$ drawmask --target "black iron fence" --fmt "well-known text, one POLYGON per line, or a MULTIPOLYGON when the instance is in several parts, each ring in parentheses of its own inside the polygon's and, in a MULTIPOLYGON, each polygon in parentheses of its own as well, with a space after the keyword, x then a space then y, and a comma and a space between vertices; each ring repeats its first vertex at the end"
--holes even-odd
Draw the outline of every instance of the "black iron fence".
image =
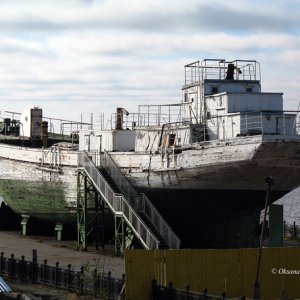
MULTIPOLYGON (((300 225, 296 224, 296 222, 290 223, 285 222, 287 221, 283 221, 283 237, 289 239, 295 240, 299 240, 300 238, 300 225)), ((264 238, 268 238, 269 236, 269 223, 267 219, 266 224, 266 229, 264 234, 264 238)))
POLYGON ((300 239, 300 226, 295 223, 297 222, 293 222, 293 224, 287 224, 286 221, 284 221, 283 228, 284 237, 288 237, 294 239, 300 239))
POLYGON ((155 300, 243 300, 247 299, 243 296, 239 298, 227 298, 225 292, 221 292, 220 296, 216 296, 208 294, 208 290, 205 288, 202 293, 196 292, 191 291, 189 285, 186 286, 185 289, 178 289, 174 288, 172 283, 171 283, 166 287, 158 285, 157 286, 156 280, 152 280, 152 299, 155 300))
POLYGON ((111 300, 116 299, 123 299, 121 294, 123 293, 125 280, 125 274, 122 279, 116 279, 111 276, 111 272, 106 273, 108 274, 101 273, 100 274, 96 268, 92 273, 86 271, 83 266, 79 271, 74 270, 70 263, 66 269, 60 267, 58 261, 54 267, 47 264, 47 260, 44 260, 44 264, 38 264, 33 258, 33 261, 26 261, 24 256, 19 259, 15 259, 12 253, 10 258, 5 258, 3 252, 1 252, 0 259, 0 276, 5 275, 12 280, 19 280, 27 283, 40 284, 76 293, 82 295, 91 295, 99 299, 107 299, 111 300))

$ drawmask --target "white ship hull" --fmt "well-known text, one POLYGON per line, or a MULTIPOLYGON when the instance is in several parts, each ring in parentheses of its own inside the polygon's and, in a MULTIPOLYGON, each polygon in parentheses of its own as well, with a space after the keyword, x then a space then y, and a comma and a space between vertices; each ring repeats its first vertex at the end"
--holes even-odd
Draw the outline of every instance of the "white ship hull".
MULTIPOLYGON (((183 246, 208 247, 232 247, 255 246, 257 242, 259 212, 264 206, 266 185, 264 180, 269 174, 276 180, 271 195, 271 202, 275 201, 286 193, 300 185, 300 139, 296 137, 285 137, 284 142, 281 136, 252 136, 228 140, 203 143, 177 154, 170 153, 165 155, 133 152, 111 152, 110 154, 132 184, 139 190, 147 195, 177 234, 181 237, 183 246), (214 238, 205 235, 208 225, 213 228, 214 238), (227 237, 225 232, 235 232, 240 236, 227 237), (202 239, 198 240, 200 232, 202 239)), ((45 155, 45 150, 12 146, 0 144, 0 193, 11 208, 18 214, 26 214, 51 223, 59 222, 74 225, 76 221, 77 177, 77 151, 61 151, 51 156, 45 155), (53 161, 59 162, 59 169, 47 167, 53 165, 53 161)), ((92 151, 90 155, 98 166, 101 167, 102 154, 92 151)))
POLYGON ((172 153, 163 155, 159 154, 118 153, 112 152, 111 155, 124 172, 130 181, 137 187, 143 188, 166 189, 211 190, 244 190, 265 191, 266 185, 264 180, 266 176, 273 176, 275 181, 274 191, 283 191, 287 192, 295 188, 300 185, 300 138, 297 136, 284 137, 275 135, 273 136, 262 136, 242 137, 230 140, 205 143, 200 144, 194 149, 183 151, 177 155, 172 153))

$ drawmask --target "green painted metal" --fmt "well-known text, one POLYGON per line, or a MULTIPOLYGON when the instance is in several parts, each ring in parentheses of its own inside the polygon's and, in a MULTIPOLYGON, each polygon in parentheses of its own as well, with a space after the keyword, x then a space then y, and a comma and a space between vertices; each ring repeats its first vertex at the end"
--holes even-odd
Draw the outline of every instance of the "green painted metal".
POLYGON ((75 224, 76 222, 76 213, 72 214, 66 206, 65 194, 64 191, 65 187, 62 183, 55 181, 30 181, 22 180, 0 179, 0 194, 11 209, 16 213, 29 215, 47 221, 54 223, 75 224))
POLYGON ((125 249, 129 249, 131 245, 134 238, 134 234, 133 234, 131 229, 127 224, 122 216, 116 215, 115 216, 115 254, 118 255, 124 255, 124 253, 125 249))
POLYGON ((271 204, 269 208, 269 247, 283 247, 283 205, 279 205, 271 204))
POLYGON ((123 255, 123 254, 125 247, 125 228, 126 224, 121 216, 115 215, 115 254, 118 255, 123 255))
POLYGON ((78 245, 80 245, 84 251, 87 251, 88 245, 88 241, 89 237, 93 235, 93 238, 95 242, 95 246, 98 251, 99 248, 99 241, 103 250, 104 250, 104 227, 105 221, 104 217, 106 213, 105 203, 98 191, 94 187, 94 183, 87 177, 83 169, 78 171, 77 186, 77 237, 78 245))
POLYGON ((87 195, 86 191, 87 185, 87 180, 86 176, 83 172, 79 171, 77 177, 77 239, 78 245, 81 245, 83 250, 87 251, 87 235, 86 224, 87 204, 87 195))

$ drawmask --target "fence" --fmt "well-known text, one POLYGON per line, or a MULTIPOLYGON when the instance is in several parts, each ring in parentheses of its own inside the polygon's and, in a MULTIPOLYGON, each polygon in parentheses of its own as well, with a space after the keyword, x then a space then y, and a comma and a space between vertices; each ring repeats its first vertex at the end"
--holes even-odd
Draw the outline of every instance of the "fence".
POLYGON ((167 287, 157 285, 156 280, 152 280, 152 299, 155 300, 234 300, 236 299, 243 300, 247 299, 243 296, 239 298, 227 298, 225 292, 222 292, 220 296, 216 296, 208 294, 208 290, 205 288, 202 293, 198 292, 195 292, 190 290, 190 286, 188 285, 183 289, 175 289, 172 284, 171 281, 167 287))
MULTIPOLYGON (((283 221, 283 225, 282 229, 283 237, 289 239, 295 240, 300 239, 300 225, 297 225, 296 222, 293 222, 293 224, 290 224, 285 221, 283 221)), ((264 236, 265 238, 269 237, 269 223, 267 219, 267 221, 266 228, 264 236)))
MULTIPOLYGON (((126 277, 131 279, 126 281, 126 296, 132 300, 139 299, 151 299, 151 295, 152 287, 151 282, 154 278, 158 285, 166 288, 171 281, 178 295, 177 299, 194 299, 181 296, 180 290, 184 290, 188 284, 190 286, 189 293, 196 292, 201 294, 203 288, 207 288, 210 295, 220 295, 223 291, 229 299, 244 296, 251 299, 253 295, 254 285, 257 270, 258 254, 258 249, 191 249, 169 250, 151 250, 147 251, 139 250, 125 250, 125 263, 126 277)), ((267 300, 282 299, 284 296, 287 299, 299 299, 300 295, 300 287, 299 283, 300 273, 300 248, 294 247, 284 247, 280 248, 263 248, 259 275, 260 293, 261 299, 267 300)), ((163 291, 167 294, 167 289, 163 287, 163 291)))
POLYGON ((300 226, 295 223, 297 222, 293 222, 293 224, 287 224, 286 221, 284 221, 283 226, 283 231, 284 237, 290 238, 293 239, 299 239, 300 237, 300 226))
POLYGON ((39 264, 35 261, 26 261, 24 256, 20 259, 15 259, 12 253, 10 258, 5 258, 3 252, 1 252, 0 261, 0 276, 5 275, 14 280, 19 280, 27 283, 40 284, 64 290, 82 295, 91 295, 99 299, 107 299, 111 300, 115 299, 119 299, 123 287, 125 282, 125 276, 121 279, 114 279, 109 271, 107 274, 99 273, 96 268, 93 273, 86 272, 83 266, 79 271, 75 271, 70 264, 69 264, 67 269, 61 268, 58 262, 56 263, 55 267, 47 265, 47 260, 44 260, 44 264, 39 264))

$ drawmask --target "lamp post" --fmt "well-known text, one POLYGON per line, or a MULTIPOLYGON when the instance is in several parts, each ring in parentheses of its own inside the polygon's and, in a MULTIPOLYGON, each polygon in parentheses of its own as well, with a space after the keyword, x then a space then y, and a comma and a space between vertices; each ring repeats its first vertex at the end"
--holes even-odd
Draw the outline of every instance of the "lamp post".
POLYGON ((269 176, 265 178, 265 182, 267 183, 267 190, 265 204, 263 221, 261 230, 260 241, 258 257, 258 261, 255 282, 253 288, 253 299, 255 300, 259 300, 260 298, 260 293, 259 276, 261 260, 262 253, 263 241, 265 229, 266 219, 267 209, 269 201, 271 186, 274 185, 274 179, 270 176, 269 176))

